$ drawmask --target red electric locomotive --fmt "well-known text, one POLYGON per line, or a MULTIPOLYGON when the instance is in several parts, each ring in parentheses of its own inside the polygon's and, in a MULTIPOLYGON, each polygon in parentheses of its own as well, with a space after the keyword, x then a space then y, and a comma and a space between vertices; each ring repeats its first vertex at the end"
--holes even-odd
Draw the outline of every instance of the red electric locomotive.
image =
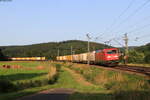
POLYGON ((97 50, 95 54, 95 59, 96 57, 95 61, 97 64, 101 64, 109 66, 114 66, 118 64, 119 62, 119 58, 120 54, 119 53, 119 49, 115 48, 107 48, 109 49, 97 50))

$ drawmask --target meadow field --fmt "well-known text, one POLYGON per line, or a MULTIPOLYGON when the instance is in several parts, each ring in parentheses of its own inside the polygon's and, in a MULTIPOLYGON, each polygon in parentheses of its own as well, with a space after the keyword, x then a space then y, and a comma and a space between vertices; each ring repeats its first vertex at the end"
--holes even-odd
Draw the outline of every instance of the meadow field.
MULTIPOLYGON (((57 80, 58 75, 57 71, 58 72, 55 65, 53 65, 48 62, 34 62, 30 61, 26 62, 27 61, 23 62, 20 61, 16 62, 0 62, 0 100, 6 100, 10 98, 10 99, 14 98, 18 98, 14 96, 7 96, 8 93, 8 95, 16 92, 16 93, 27 89, 32 88, 30 91, 32 91, 33 88, 40 87, 39 90, 43 88, 41 87, 43 86, 55 83, 56 79, 57 80), (4 66, 8 66, 8 68, 4 68, 4 66)), ((22 93, 21 95, 23 95, 22 93)))
POLYGON ((119 72, 120 71, 112 71, 95 67, 91 65, 92 66, 89 66, 85 64, 65 63, 59 62, 52 62, 48 61, 44 62, 36 62, 28 61, 22 62, 16 61, 18 62, 0 62, 0 100, 14 100, 23 96, 35 93, 43 90, 59 88, 67 88, 71 89, 75 91, 76 92, 70 95, 70 100, 100 100, 98 99, 105 100, 149 100, 150 96, 150 81, 149 77, 140 76, 132 74, 119 72), (7 68, 3 68, 4 65, 16 66, 20 66, 19 67, 7 68))

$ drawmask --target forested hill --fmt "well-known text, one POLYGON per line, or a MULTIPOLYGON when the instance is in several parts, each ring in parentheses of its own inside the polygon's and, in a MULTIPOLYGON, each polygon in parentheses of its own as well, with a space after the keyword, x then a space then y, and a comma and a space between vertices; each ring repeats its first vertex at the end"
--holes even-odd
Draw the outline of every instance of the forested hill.
POLYGON ((136 48, 137 51, 142 52, 147 55, 149 54, 150 56, 150 43, 147 44, 136 48))
POLYGON ((133 48, 129 50, 129 62, 134 63, 150 63, 150 43, 147 44, 142 46, 141 46, 133 48))
MULTIPOLYGON (((10 57, 29 57, 42 56, 46 56, 48 58, 55 59, 58 53, 58 47, 60 51, 60 55, 69 55, 71 52, 71 45, 76 54, 80 53, 87 52, 87 41, 72 40, 68 40, 68 41, 57 42, 53 42, 37 44, 21 46, 0 46, 1 52, 2 50, 3 55, 10 57)), ((90 49, 91 51, 99 49, 102 49, 106 47, 106 48, 109 46, 102 44, 93 42, 89 44, 91 45, 90 49)))

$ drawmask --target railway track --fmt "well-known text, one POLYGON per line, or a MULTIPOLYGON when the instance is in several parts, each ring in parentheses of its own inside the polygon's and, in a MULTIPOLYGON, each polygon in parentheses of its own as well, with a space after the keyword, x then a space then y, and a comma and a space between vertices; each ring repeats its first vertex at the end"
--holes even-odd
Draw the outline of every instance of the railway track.
POLYGON ((120 65, 113 67, 108 67, 96 65, 95 67, 99 67, 100 69, 100 67, 104 69, 111 70, 118 70, 123 71, 130 72, 138 74, 140 74, 150 77, 150 67, 146 67, 132 66, 120 65))
MULTIPOLYGON (((146 67, 142 66, 144 67, 140 66, 132 66, 124 65, 120 65, 112 67, 101 66, 99 65, 91 64, 92 67, 102 68, 108 70, 118 70, 122 71, 131 72, 133 73, 142 75, 147 76, 150 78, 150 67, 146 67)), ((82 63, 81 63, 79 64, 84 64, 82 63)))
POLYGON ((143 74, 147 76, 150 76, 150 67, 146 67, 132 66, 120 65, 112 68, 117 69, 125 71, 133 72, 143 74))

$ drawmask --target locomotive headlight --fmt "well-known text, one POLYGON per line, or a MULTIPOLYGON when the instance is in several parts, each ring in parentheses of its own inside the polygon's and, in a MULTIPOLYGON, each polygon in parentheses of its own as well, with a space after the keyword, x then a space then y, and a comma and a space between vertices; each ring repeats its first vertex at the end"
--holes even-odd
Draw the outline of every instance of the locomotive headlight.
POLYGON ((115 56, 113 57, 117 57, 119 56, 115 56))
POLYGON ((111 56, 107 56, 107 58, 111 58, 111 56))

